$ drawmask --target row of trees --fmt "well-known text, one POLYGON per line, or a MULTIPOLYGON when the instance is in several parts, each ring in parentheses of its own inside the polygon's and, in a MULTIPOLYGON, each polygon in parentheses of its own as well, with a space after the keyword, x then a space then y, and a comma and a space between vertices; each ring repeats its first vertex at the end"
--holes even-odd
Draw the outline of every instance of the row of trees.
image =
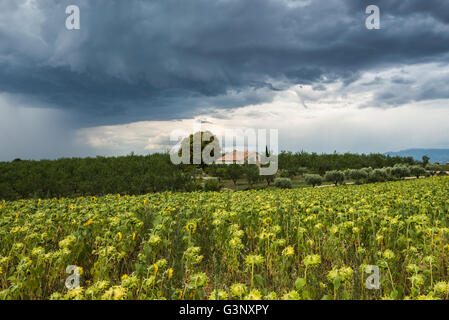
MULTIPOLYGON (((296 176, 302 176, 308 184, 315 186, 321 184, 323 180, 334 182, 338 184, 346 179, 350 179, 359 182, 363 180, 374 181, 378 181, 379 172, 388 171, 383 176, 401 177, 411 175, 415 176, 418 171, 422 176, 426 170, 420 165, 408 165, 415 162, 407 158, 393 157, 373 155, 368 156, 360 155, 347 155, 353 158, 368 159, 374 158, 378 160, 378 164, 382 162, 378 159, 384 159, 385 163, 394 163, 393 167, 376 168, 366 167, 359 169, 355 169, 335 170, 332 165, 326 165, 334 170, 325 171, 321 174, 321 170, 317 170, 316 165, 311 168, 301 166, 295 167, 294 162, 290 162, 291 167, 286 167, 281 161, 285 160, 286 153, 282 153, 280 157, 279 164, 281 168, 276 175, 264 176, 260 176, 257 165, 216 165, 208 166, 205 170, 208 174, 219 178, 219 180, 226 179, 232 180, 235 186, 238 180, 245 179, 250 187, 261 181, 266 181, 268 186, 275 181, 275 177, 278 176, 285 180, 279 180, 277 184, 282 185, 288 185, 286 178, 292 178, 296 176)), ((319 158, 325 158, 329 155, 315 155, 319 158)), ((298 157, 307 155, 309 154, 296 154, 298 157)), ((428 167, 435 167, 435 164, 429 164, 428 167)), ((336 155, 338 157, 344 155, 336 155)))
MULTIPOLYGON (((144 156, 131 155, 120 157, 70 158, 54 160, 28 161, 16 160, 12 162, 0 162, 0 199, 11 200, 22 198, 35 198, 70 197, 119 193, 124 194, 142 194, 152 192, 170 191, 219 190, 221 180, 230 179, 236 186, 238 180, 245 179, 250 187, 263 180, 268 186, 272 184, 278 175, 283 178, 290 178, 296 175, 304 176, 306 181, 313 185, 319 184, 320 179, 339 182, 343 173, 344 179, 372 181, 399 175, 398 168, 408 167, 411 175, 415 175, 414 159, 378 155, 336 154, 326 155, 310 154, 302 152, 295 154, 284 152, 279 155, 279 174, 269 176, 259 176, 259 168, 255 165, 203 165, 175 165, 171 162, 169 154, 156 154, 144 156), (198 178, 203 172, 218 178, 218 182, 211 181, 204 183, 198 178), (367 166, 359 168, 362 164, 375 164, 367 166), (391 165, 381 166, 386 163, 391 165)), ((438 171, 434 164, 428 164, 428 170, 438 171)), ((286 180, 280 180, 279 184, 286 185, 286 180)))
POLYGON ((302 152, 293 153, 284 151, 279 154, 279 169, 288 171, 290 176, 294 176, 303 173, 298 171, 302 171, 307 170, 311 173, 316 173, 323 176, 327 171, 353 169, 360 169, 370 167, 376 169, 376 168, 391 167, 397 164, 410 165, 414 165, 418 163, 411 157, 406 157, 392 156, 381 154, 354 154, 350 153, 340 154, 336 153, 330 154, 322 154, 302 152))
POLYGON ((68 159, 32 161, 18 160, 11 162, 0 162, 0 199, 12 200, 22 198, 36 198, 71 197, 93 195, 101 195, 114 193, 131 194, 140 194, 170 190, 175 191, 187 191, 197 188, 191 166, 177 166, 171 163, 169 154, 155 154, 145 156, 138 156, 134 155, 119 157, 73 158, 68 159))
MULTIPOLYGON (((308 174, 308 169, 302 167, 297 171, 303 176, 306 183, 313 186, 321 185, 325 181, 333 183, 336 185, 342 184, 346 181, 353 181, 357 183, 381 182, 386 181, 401 179, 405 177, 416 176, 417 178, 430 174, 436 174, 440 168, 436 165, 430 164, 425 168, 420 165, 416 165, 410 166, 401 164, 397 164, 391 167, 378 168, 374 169, 370 167, 359 169, 333 170, 325 172, 323 176, 316 174, 308 174)), ((245 178, 249 186, 253 186, 256 183, 265 180, 268 186, 273 182, 275 186, 282 188, 292 188, 292 181, 286 176, 288 172, 284 169, 279 172, 279 177, 275 179, 275 175, 271 176, 260 176, 258 167, 254 165, 230 165, 226 166, 220 166, 208 171, 219 178, 218 183, 223 179, 231 179, 236 186, 238 180, 245 178)), ((218 188, 215 183, 210 185, 218 188)), ((211 187, 210 190, 216 190, 211 187)))
POLYGON ((236 187, 237 181, 241 179, 245 179, 250 187, 255 184, 259 182, 264 181, 269 185, 274 181, 275 175, 269 175, 261 176, 259 172, 259 166, 252 164, 239 165, 241 164, 231 164, 229 165, 213 165, 206 169, 206 172, 210 175, 217 177, 221 181, 224 179, 228 179, 232 181, 236 187))
POLYGON ((438 165, 430 164, 426 166, 426 168, 420 165, 407 166, 407 165, 398 164, 392 167, 378 168, 374 169, 370 167, 366 168, 358 169, 334 170, 325 172, 324 177, 317 174, 305 174, 304 178, 306 183, 313 186, 321 185, 325 181, 331 182, 336 185, 343 184, 346 180, 350 180, 359 183, 381 182, 395 180, 413 176, 418 178, 429 174, 433 175, 440 171, 438 165))

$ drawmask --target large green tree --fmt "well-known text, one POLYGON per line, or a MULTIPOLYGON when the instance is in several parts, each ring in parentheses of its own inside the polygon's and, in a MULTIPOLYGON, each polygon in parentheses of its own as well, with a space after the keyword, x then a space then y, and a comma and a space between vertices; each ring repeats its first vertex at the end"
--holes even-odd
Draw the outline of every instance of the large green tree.
POLYGON ((181 142, 181 146, 178 152, 178 156, 182 156, 184 150, 188 150, 189 154, 189 163, 199 165, 203 168, 208 165, 213 164, 213 162, 221 156, 221 146, 218 138, 209 131, 198 131, 197 133, 191 134, 187 137, 181 142))

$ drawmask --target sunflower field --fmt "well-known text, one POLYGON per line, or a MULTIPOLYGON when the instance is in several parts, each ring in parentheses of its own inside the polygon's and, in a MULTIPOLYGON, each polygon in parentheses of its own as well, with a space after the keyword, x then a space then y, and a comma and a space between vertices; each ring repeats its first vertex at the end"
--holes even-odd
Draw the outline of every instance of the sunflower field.
POLYGON ((239 299, 293 300, 304 299, 448 299, 449 292, 449 177, 435 177, 405 181, 323 188, 275 189, 239 191, 176 193, 168 192, 140 196, 110 195, 102 197, 21 200, 17 201, 0 201, 0 299, 239 299), (380 275, 378 288, 367 288, 367 266, 377 266, 380 275), (79 286, 67 288, 67 279, 74 274, 79 275, 79 286), (74 273, 67 273, 69 266, 75 266, 74 273))

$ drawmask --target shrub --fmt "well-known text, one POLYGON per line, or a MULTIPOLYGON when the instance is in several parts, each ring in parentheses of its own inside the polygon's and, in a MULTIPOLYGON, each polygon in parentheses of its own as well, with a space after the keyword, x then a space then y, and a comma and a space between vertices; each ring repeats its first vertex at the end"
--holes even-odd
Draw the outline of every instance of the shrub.
POLYGON ((422 166, 416 165, 411 167, 410 168, 410 173, 418 178, 421 176, 426 175, 426 171, 422 166))
POLYGON ((437 172, 438 171, 442 170, 441 169, 440 165, 432 163, 431 163, 426 166, 426 170, 430 171, 432 175, 435 175, 437 172))
POLYGON ((188 183, 185 184, 184 189, 185 191, 189 192, 200 191, 204 189, 201 183, 201 181, 200 179, 196 179, 192 182, 188 183))
POLYGON ((211 178, 213 179, 207 179, 204 184, 204 190, 207 191, 220 191, 221 189, 221 185, 218 179, 217 179, 211 178))
POLYGON ((293 168, 289 168, 287 169, 283 169, 279 170, 279 173, 280 177, 285 178, 290 178, 294 177, 297 173, 297 170, 293 168))
POLYGON ((246 165, 244 169, 245 175, 249 185, 251 186, 255 183, 257 183, 261 179, 259 167, 256 165, 246 165))
POLYGON ((373 168, 371 167, 368 167, 360 169, 365 172, 367 175, 368 176, 373 172, 373 168))
POLYGON ((290 175, 289 176, 289 171, 285 169, 281 169, 280 172, 280 177, 284 178, 288 178, 290 175))
POLYGON ((349 178, 358 182, 359 182, 362 180, 367 178, 369 174, 368 174, 367 170, 363 169, 357 169, 353 170, 350 170, 349 177, 349 178))
POLYGON ((232 180, 235 186, 237 185, 237 180, 241 178, 242 177, 244 173, 244 169, 242 165, 236 164, 231 164, 226 166, 226 174, 228 178, 232 180))
POLYGON ((325 175, 325 180, 330 181, 335 183, 335 185, 341 184, 344 182, 345 178, 345 176, 343 172, 335 170, 331 171, 327 171, 325 175))
POLYGON ((225 179, 227 177, 227 173, 226 168, 222 167, 220 167, 215 170, 215 174, 219 179, 220 180, 225 179))
POLYGON ((292 184, 291 179, 287 178, 276 178, 274 182, 276 187, 281 188, 288 189, 292 188, 292 184))
POLYGON ((391 169, 391 173, 390 173, 393 177, 400 178, 410 176, 410 169, 406 166, 400 165, 396 165, 392 168, 391 169))
POLYGON ((368 178, 370 182, 378 182, 387 181, 389 177, 389 175, 386 168, 381 168, 383 169, 374 169, 369 176, 369 178, 368 178))
POLYGON ((305 174, 304 176, 306 183, 313 186, 314 187, 322 184, 323 179, 320 175, 316 174, 305 174))
POLYGON ((351 179, 352 172, 356 170, 353 169, 347 169, 343 171, 344 174, 346 179, 351 179))

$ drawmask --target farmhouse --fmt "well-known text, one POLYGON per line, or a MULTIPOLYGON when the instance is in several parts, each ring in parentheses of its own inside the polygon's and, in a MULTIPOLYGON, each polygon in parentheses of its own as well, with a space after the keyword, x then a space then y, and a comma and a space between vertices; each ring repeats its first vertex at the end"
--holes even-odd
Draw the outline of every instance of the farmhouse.
POLYGON ((256 152, 247 152, 249 151, 242 152, 238 151, 235 151, 228 153, 223 156, 215 161, 216 164, 256 164, 256 165, 260 166, 260 155, 256 152))

